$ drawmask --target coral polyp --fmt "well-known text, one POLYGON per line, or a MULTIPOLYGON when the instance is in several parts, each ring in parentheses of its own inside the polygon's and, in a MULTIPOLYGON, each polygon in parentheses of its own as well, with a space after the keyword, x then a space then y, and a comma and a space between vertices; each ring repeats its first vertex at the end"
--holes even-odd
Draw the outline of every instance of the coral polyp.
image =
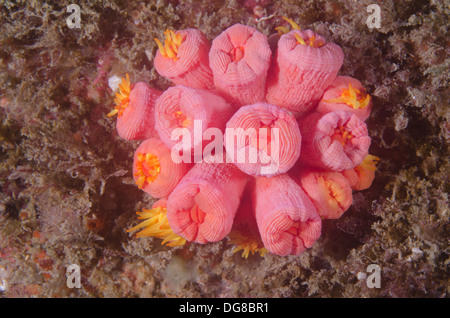
POLYGON ((158 38, 154 38, 158 46, 162 56, 166 58, 170 58, 174 61, 178 61, 177 53, 178 55, 178 48, 181 44, 183 40, 182 36, 179 34, 174 34, 176 33, 172 30, 167 29, 164 33, 165 35, 164 46, 158 38))
POLYGON ((135 176, 139 179, 135 182, 141 190, 143 188, 144 184, 148 184, 154 181, 158 176, 160 172, 161 167, 158 158, 154 155, 150 153, 142 154, 144 153, 138 153, 137 156, 136 170, 135 176))
POLYGON ((129 96, 130 96, 131 88, 130 79, 128 74, 127 73, 125 78, 122 78, 122 82, 119 85, 119 92, 116 93, 115 103, 116 105, 114 109, 108 115, 108 117, 114 116, 114 115, 118 114, 119 118, 123 114, 124 110, 128 107, 130 101, 129 96))
POLYGON ((357 79, 337 75, 343 63, 343 50, 336 44, 328 41, 313 30, 302 30, 292 19, 284 18, 293 28, 278 27, 277 31, 281 34, 276 47, 270 47, 266 36, 253 27, 237 24, 224 31, 210 43, 200 30, 189 29, 176 31, 166 30, 164 42, 154 39, 159 46, 153 63, 159 74, 169 79, 174 85, 162 93, 142 85, 131 86, 129 78, 124 79, 116 98, 116 107, 110 114, 119 114, 118 123, 126 112, 126 106, 139 105, 140 115, 122 124, 130 129, 140 123, 145 123, 140 129, 142 142, 134 155, 133 176, 137 186, 155 198, 161 198, 152 208, 138 213, 142 222, 127 231, 142 230, 136 235, 160 238, 169 246, 183 246, 187 241, 204 244, 228 238, 234 252, 242 251, 244 259, 254 254, 296 255, 311 247, 321 236, 322 220, 340 218, 353 203, 352 191, 367 189, 372 182, 379 157, 369 155, 370 139, 365 121, 372 109, 372 98, 357 79), (174 159, 180 152, 184 154, 182 162, 174 159))
POLYGON ((143 211, 137 213, 139 219, 144 220, 143 222, 129 229, 128 232, 143 229, 135 235, 138 237, 156 237, 164 240, 160 243, 171 247, 178 246, 182 246, 186 244, 186 240, 173 232, 168 222, 167 217, 167 199, 161 199, 154 203, 151 209, 143 209, 143 211))

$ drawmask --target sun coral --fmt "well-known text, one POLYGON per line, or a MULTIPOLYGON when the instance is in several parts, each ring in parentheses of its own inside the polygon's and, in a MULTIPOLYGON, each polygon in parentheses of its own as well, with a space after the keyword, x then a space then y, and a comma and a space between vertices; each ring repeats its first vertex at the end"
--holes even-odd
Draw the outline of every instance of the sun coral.
POLYGON ((108 116, 118 114, 118 122, 128 117, 125 132, 119 135, 146 139, 136 150, 133 166, 133 176, 138 187, 156 198, 163 198, 150 209, 138 213, 143 222, 128 231, 142 229, 137 235, 158 237, 171 246, 183 246, 187 241, 204 244, 221 240, 228 236, 234 252, 242 251, 242 256, 247 258, 254 254, 296 255, 311 247, 321 237, 322 219, 337 219, 353 204, 352 191, 367 189, 372 183, 379 158, 368 154, 371 141, 365 121, 371 112, 373 100, 357 79, 337 75, 343 62, 343 49, 311 30, 302 30, 293 20, 285 18, 294 30, 278 26, 278 34, 267 37, 252 27, 239 24, 233 25, 213 40, 211 45, 200 31, 191 29, 176 31, 166 30, 164 42, 156 39, 159 48, 153 61, 157 71, 175 84, 164 92, 152 91, 143 82, 132 85, 128 76, 124 79, 116 96, 116 107, 108 116), (199 157, 190 153, 191 148, 202 150, 199 157), (178 154, 181 149, 183 153, 181 160, 178 154))
POLYGON ((236 24, 226 30, 214 40, 209 54, 210 60, 210 64, 214 77, 214 84, 221 94, 228 97, 235 102, 237 107, 264 101, 265 90, 267 71, 270 65, 271 53, 266 36, 258 31, 254 28, 240 24, 236 24))
POLYGON ((312 201, 317 210, 318 214, 324 219, 336 219, 342 216, 342 214, 352 205, 352 190, 349 182, 340 172, 330 171, 323 171, 317 170, 305 169, 294 174, 294 178, 306 193, 312 201))
POLYGON ((380 159, 376 156, 368 154, 361 164, 352 169, 342 171, 342 174, 346 177, 349 182, 352 189, 359 191, 368 189, 371 185, 374 179, 377 168, 376 166, 380 159))
POLYGON ((240 201, 248 179, 235 165, 228 163, 216 163, 202 162, 195 165, 180 182, 170 195, 168 199, 168 220, 174 232, 190 241, 201 243, 214 242, 221 240, 230 232, 240 201))
POLYGON ((323 114, 315 112, 299 119, 299 126, 303 136, 302 147, 303 151, 299 161, 315 167, 337 171, 353 168, 361 163, 367 155, 371 140, 368 133, 366 124, 355 114, 345 111, 335 111, 323 114))
POLYGON ((256 178, 253 196, 254 211, 259 230, 265 247, 272 253, 279 255, 299 254, 307 248, 311 247, 316 240, 320 237, 321 231, 321 220, 312 202, 301 188, 286 174, 282 174, 271 178, 261 177, 256 178))
POLYGON ((137 237, 154 237, 163 239, 161 244, 173 247, 176 246, 182 246, 186 244, 186 239, 175 234, 172 230, 167 219, 167 199, 161 199, 152 204, 152 209, 144 209, 140 212, 135 212, 139 215, 138 219, 145 220, 137 225, 127 230, 128 233, 139 229, 143 229, 135 235, 137 237))
POLYGON ((321 98, 325 89, 333 82, 336 77, 339 70, 343 63, 343 53, 341 48, 337 45, 331 42, 326 42, 324 38, 313 31, 309 30, 293 30, 288 33, 281 36, 276 53, 275 61, 269 77, 266 98, 267 102, 292 111, 295 115, 299 115, 313 109, 321 98))
POLYGON ((143 82, 139 82, 131 86, 128 73, 119 86, 119 92, 117 92, 115 101, 116 105, 113 111, 108 114, 109 117, 118 114, 116 128, 120 137, 127 140, 143 140, 157 136, 155 128, 154 109, 156 100, 163 92, 152 88, 147 84, 143 82))
POLYGON ((189 164, 185 163, 175 163, 172 159, 171 150, 162 143, 159 139, 151 138, 143 142, 136 150, 134 155, 133 170, 133 177, 138 187, 157 199, 158 198, 167 197, 187 172, 189 168, 189 164))
POLYGON ((321 100, 318 104, 316 110, 317 112, 326 113, 331 111, 340 110, 350 111, 354 113, 363 120, 365 120, 369 117, 373 104, 372 99, 358 80, 348 76, 338 76, 330 86, 325 91, 321 100))
POLYGON ((223 130, 233 111, 232 107, 220 96, 206 90, 179 85, 177 85, 166 90, 156 102, 155 116, 156 126, 160 138, 167 146, 171 148, 177 144, 178 140, 172 137, 174 130, 178 128, 185 128, 185 133, 189 132, 191 137, 189 149, 198 146, 202 147, 203 132, 208 128, 213 127, 223 130), (195 128, 196 121, 200 124, 200 129, 196 131, 195 128))
POLYGON ((159 74, 171 80, 177 85, 184 85, 196 88, 203 88, 208 89, 213 87, 213 81, 212 72, 209 66, 209 61, 208 56, 210 48, 209 42, 205 36, 201 31, 194 29, 187 29, 178 31, 166 30, 164 44, 155 38, 159 48, 154 59, 154 64, 155 68, 159 74))
POLYGON ((276 106, 262 103, 241 107, 228 122, 226 127, 230 133, 225 135, 225 143, 227 154, 243 172, 252 175, 274 175, 286 172, 292 167, 300 156, 301 136, 296 120, 289 112, 276 106))

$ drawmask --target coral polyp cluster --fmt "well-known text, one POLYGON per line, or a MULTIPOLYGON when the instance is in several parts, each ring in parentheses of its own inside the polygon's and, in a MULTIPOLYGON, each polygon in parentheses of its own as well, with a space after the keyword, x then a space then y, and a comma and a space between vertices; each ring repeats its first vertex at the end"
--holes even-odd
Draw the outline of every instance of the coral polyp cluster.
POLYGON ((192 29, 176 31, 166 30, 164 43, 157 39, 158 50, 153 63, 159 74, 171 80, 174 85, 163 92, 153 89, 143 82, 131 85, 128 77, 124 78, 116 98, 116 107, 109 115, 118 114, 117 129, 122 138, 130 140, 144 140, 134 154, 133 175, 138 187, 158 200, 152 208, 138 213, 143 222, 128 231, 142 230, 137 235, 156 237, 169 246, 180 246, 190 242, 201 243, 216 242, 228 237, 231 244, 247 258, 251 254, 296 255, 311 247, 321 235, 323 219, 338 219, 352 205, 352 192, 370 187, 379 158, 369 154, 370 139, 365 122, 372 108, 372 99, 358 80, 347 76, 338 76, 344 57, 340 47, 311 30, 302 30, 293 20, 285 18, 293 28, 278 27, 279 39, 276 47, 270 47, 266 35, 251 27, 240 24, 232 25, 210 43, 201 31, 192 29))

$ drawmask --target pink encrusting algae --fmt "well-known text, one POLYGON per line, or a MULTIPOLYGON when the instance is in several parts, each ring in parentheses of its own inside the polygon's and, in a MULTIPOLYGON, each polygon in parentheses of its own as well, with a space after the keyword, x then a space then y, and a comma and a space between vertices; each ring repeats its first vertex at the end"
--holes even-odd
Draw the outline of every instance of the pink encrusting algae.
POLYGON ((343 53, 341 48, 337 45, 331 42, 326 42, 324 38, 313 31, 309 30, 292 30, 289 33, 282 35, 279 41, 274 62, 269 72, 268 84, 266 98, 267 102, 289 110, 296 116, 309 111, 313 109, 322 97, 324 91, 335 79, 339 70, 343 63, 343 53))
POLYGON ((358 80, 348 76, 338 76, 330 86, 325 91, 322 98, 315 111, 323 113, 339 110, 349 111, 354 113, 363 120, 365 120, 369 117, 373 104, 372 99, 358 80))
POLYGON ((333 171, 325 171, 306 169, 300 170, 302 171, 292 173, 293 177, 306 193, 312 201, 317 210, 318 214, 324 219, 337 219, 350 207, 353 201, 352 196, 352 190, 349 181, 344 177, 342 173, 333 171))
POLYGON ((253 199, 254 211, 259 230, 265 247, 272 253, 283 256, 291 254, 296 255, 311 247, 316 240, 320 237, 322 223, 316 209, 310 199, 298 185, 286 174, 281 174, 270 178, 266 177, 260 177, 256 178, 253 194, 253 199))
POLYGON ((335 111, 323 114, 319 113, 313 113, 304 117, 299 120, 299 126, 303 136, 301 162, 315 167, 337 171, 351 169, 360 164, 367 155, 371 140, 368 133, 366 124, 356 115, 350 112, 344 111, 335 111))
POLYGON ((116 94, 115 107, 107 116, 118 115, 117 128, 122 139, 144 139, 134 154, 133 177, 138 187, 154 198, 162 198, 150 208, 137 212, 141 223, 127 231, 139 230, 137 237, 156 237, 169 246, 182 247, 188 242, 204 243, 220 241, 228 236, 234 252, 241 252, 244 258, 270 253, 278 255, 297 255, 309 248, 319 239, 325 219, 337 219, 350 208, 353 200, 352 191, 367 189, 372 183, 379 158, 369 154, 370 139, 365 121, 372 109, 372 98, 356 78, 337 75, 343 62, 343 50, 310 29, 303 31, 293 20, 285 18, 293 30, 283 26, 276 28, 281 35, 271 36, 272 42, 270 46, 267 37, 254 28, 240 24, 233 25, 213 40, 211 46, 203 33, 193 29, 176 31, 166 30, 164 42, 157 39, 158 48, 153 64, 157 71, 175 84, 162 93, 143 83, 131 84, 128 74, 122 81, 116 94), (189 154, 177 164, 180 144, 189 154), (201 159, 190 152, 199 148, 201 159))
POLYGON ((234 102, 237 107, 264 101, 267 72, 272 54, 267 41, 267 37, 254 28, 240 24, 235 24, 214 39, 209 55, 210 59, 210 65, 213 72, 215 86, 221 94, 228 97, 234 102))
POLYGON ((192 149, 202 143, 203 132, 208 128, 217 128, 221 130, 225 128, 226 123, 231 116, 233 111, 232 107, 221 97, 207 90, 189 87, 181 85, 177 85, 166 90, 156 102, 155 114, 156 128, 160 138, 170 149, 180 141, 176 138, 172 138, 172 134, 176 128, 185 128, 190 133, 191 137, 190 145, 192 149), (199 129, 195 129, 195 120, 200 125, 199 129))
POLYGON ((183 162, 179 163, 175 163, 171 157, 171 150, 165 146, 163 142, 156 138, 152 138, 143 142, 136 150, 134 155, 133 170, 133 176, 135 181, 139 188, 156 198, 167 197, 187 172, 189 168, 189 164, 183 162))
POLYGON ((212 163, 204 162, 196 164, 186 175, 170 195, 168 199, 168 212, 167 216, 171 227, 175 233, 185 238, 189 241, 193 241, 199 243, 216 242, 224 238, 230 231, 232 227, 234 218, 240 203, 242 194, 249 178, 234 165, 230 163, 212 163))
POLYGON ((294 165, 300 155, 302 137, 297 123, 294 117, 287 111, 276 106, 264 103, 250 105, 241 107, 233 116, 226 125, 228 132, 225 136, 225 145, 228 155, 242 171, 248 174, 256 176, 263 175, 274 175, 286 172, 294 165))
POLYGON ((213 87, 213 79, 212 72, 209 66, 209 56, 210 44, 206 37, 200 30, 192 29, 188 29, 178 31, 166 30, 164 44, 159 39, 155 39, 159 47, 154 60, 154 64, 155 68, 159 74, 171 80, 175 85, 184 85, 196 88, 200 88, 209 89, 213 87))

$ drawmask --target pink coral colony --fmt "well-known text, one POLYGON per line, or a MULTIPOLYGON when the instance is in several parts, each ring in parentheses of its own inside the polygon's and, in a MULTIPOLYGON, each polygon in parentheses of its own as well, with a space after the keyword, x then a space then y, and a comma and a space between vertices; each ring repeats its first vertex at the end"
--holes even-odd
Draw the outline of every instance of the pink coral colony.
POLYGON ((166 29, 164 43, 155 38, 158 48, 154 61, 155 70, 175 84, 164 92, 158 91, 141 82, 132 85, 128 76, 124 77, 115 98, 116 107, 107 116, 117 115, 117 130, 120 137, 129 140, 144 140, 136 150, 133 165, 133 177, 138 187, 154 198, 158 198, 151 208, 137 213, 142 222, 127 231, 140 230, 136 236, 158 237, 169 246, 182 246, 189 242, 201 243, 216 242, 227 237, 246 258, 251 254, 296 255, 311 247, 321 234, 322 220, 339 218, 352 205, 352 191, 368 189, 374 178, 378 158, 368 153, 371 140, 365 122, 372 108, 372 99, 358 80, 347 76, 337 76, 344 59, 342 49, 311 30, 301 30, 295 22, 285 17, 294 30, 278 26, 280 37, 276 46, 270 46, 266 36, 254 28, 239 24, 231 26, 210 43, 201 31, 193 29, 174 31, 166 29), (211 128, 222 133, 223 153, 215 149, 217 155, 190 162, 176 162, 170 154, 178 141, 172 137, 176 129, 186 129, 191 139, 183 151, 198 147, 206 149, 202 135, 211 128), (229 136, 228 129, 236 132, 229 136))

